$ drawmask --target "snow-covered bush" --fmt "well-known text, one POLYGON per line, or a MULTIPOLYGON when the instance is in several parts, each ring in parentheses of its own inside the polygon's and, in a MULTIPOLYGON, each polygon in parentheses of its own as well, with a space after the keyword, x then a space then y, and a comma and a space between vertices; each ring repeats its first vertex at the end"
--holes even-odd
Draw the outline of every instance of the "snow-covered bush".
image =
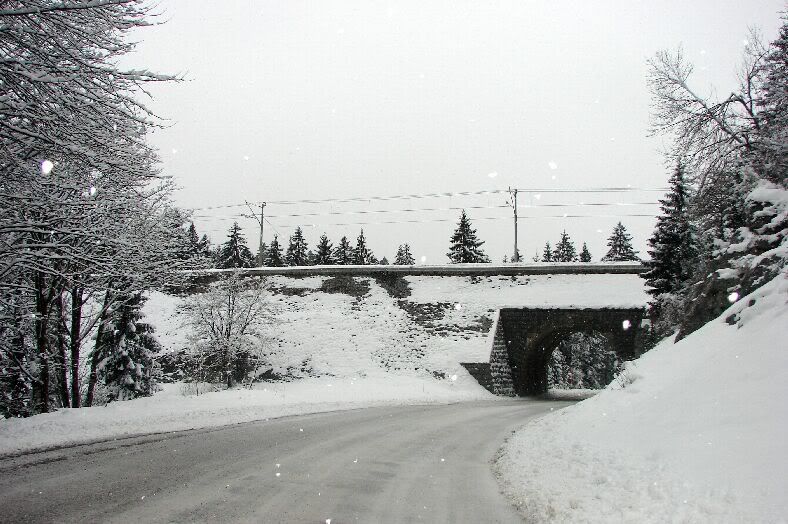
POLYGON ((268 292, 263 281, 251 278, 243 279, 235 272, 212 284, 207 292, 193 295, 184 303, 185 327, 190 329, 189 337, 191 344, 187 379, 194 382, 224 383, 228 388, 239 382, 255 380, 265 362, 267 339, 266 333, 273 322, 274 307, 270 300, 268 292))

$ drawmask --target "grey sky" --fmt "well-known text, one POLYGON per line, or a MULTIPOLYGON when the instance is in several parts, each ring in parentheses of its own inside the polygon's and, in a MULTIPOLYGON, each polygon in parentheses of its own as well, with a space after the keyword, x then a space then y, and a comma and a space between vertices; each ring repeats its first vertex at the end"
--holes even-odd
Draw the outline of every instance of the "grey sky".
MULTIPOLYGON (((646 60, 658 50, 682 45, 696 67, 695 85, 704 91, 714 84, 721 93, 732 90, 748 26, 760 27, 767 42, 775 36, 784 1, 678 1, 352 2, 160 0, 166 23, 136 34, 141 43, 132 62, 158 71, 185 74, 188 82, 153 87, 152 109, 176 124, 153 135, 152 141, 160 148, 164 170, 181 184, 176 203, 196 208, 248 201, 337 198, 521 188, 571 188, 601 186, 663 187, 669 174, 659 153, 660 140, 647 137, 649 97, 646 85, 646 60)), ((286 237, 295 225, 302 224, 311 247, 325 230, 334 243, 344 234, 354 240, 361 225, 330 226, 337 223, 430 220, 450 221, 362 226, 376 255, 392 258, 399 243, 410 242, 413 254, 429 263, 443 263, 458 210, 288 217, 282 215, 415 208, 491 207, 468 210, 494 261, 512 252, 512 221, 505 194, 496 195, 325 205, 270 205, 265 209, 277 231, 286 237)), ((606 239, 618 218, 534 218, 522 220, 519 237, 522 255, 529 258, 548 240, 553 244, 565 228, 579 248, 585 240, 596 260, 604 253, 606 239)), ((520 195, 519 204, 655 201, 658 194, 601 195, 540 193, 520 195)), ((654 206, 521 208, 520 216, 654 213, 654 206)), ((196 211, 198 230, 221 242, 239 208, 196 211)), ((653 225, 653 218, 623 217, 641 252, 653 225)), ((258 236, 252 221, 240 219, 253 249, 258 236)), ((266 223, 266 242, 277 232, 266 223)))

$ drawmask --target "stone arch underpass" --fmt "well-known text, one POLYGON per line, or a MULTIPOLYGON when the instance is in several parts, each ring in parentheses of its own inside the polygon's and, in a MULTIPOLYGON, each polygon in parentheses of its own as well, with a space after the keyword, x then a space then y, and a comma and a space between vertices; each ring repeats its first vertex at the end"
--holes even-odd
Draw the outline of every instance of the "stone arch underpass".
MULTIPOLYGON (((574 332, 604 334, 610 343, 610 348, 623 360, 631 360, 639 355, 639 335, 645 315, 645 308, 590 308, 582 309, 525 307, 500 309, 492 329, 494 334, 490 356, 489 369, 490 383, 485 385, 495 394, 505 396, 520 396, 537 395, 547 392, 547 369, 552 353, 563 339, 574 332)), ((466 365, 472 373, 471 365, 466 365)))

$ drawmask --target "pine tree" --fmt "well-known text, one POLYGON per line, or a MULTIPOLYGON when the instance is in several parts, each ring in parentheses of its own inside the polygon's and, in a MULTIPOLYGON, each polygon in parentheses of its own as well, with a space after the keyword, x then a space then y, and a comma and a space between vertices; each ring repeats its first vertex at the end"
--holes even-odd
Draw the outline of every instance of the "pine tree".
POLYGON ((609 250, 605 256, 600 260, 605 261, 639 261, 637 253, 633 248, 631 243, 632 237, 627 232, 625 226, 619 221, 609 238, 607 243, 609 250))
POLYGON ((532 258, 532 261, 536 263, 539 262, 540 258, 538 251, 537 250, 532 258))
POLYGON ((253 266, 253 257, 249 249, 246 244, 246 240, 242 233, 239 225, 236 221, 231 227, 228 236, 228 240, 220 247, 218 265, 216 266, 220 269, 239 268, 247 268, 253 266))
POLYGON ((471 222, 463 209, 457 227, 451 238, 451 245, 450 250, 447 255, 451 263, 488 263, 491 261, 481 248, 484 242, 477 239, 476 230, 471 227, 471 222))
POLYGON ((330 265, 334 264, 333 252, 333 248, 326 235, 324 233, 320 238, 315 256, 315 265, 330 265))
POLYGON ((502 264, 503 262, 504 264, 508 263, 508 255, 505 254, 502 260, 502 264))
POLYGON ((644 262, 647 270, 641 275, 650 287, 648 293, 654 296, 679 291, 692 274, 692 269, 697 260, 697 249, 687 207, 689 198, 688 189, 685 182, 683 167, 678 164, 669 182, 670 189, 666 198, 660 200, 661 214, 657 219, 655 231, 649 241, 651 260, 644 262))
POLYGON ((266 254, 268 249, 267 244, 263 243, 260 247, 259 251, 254 258, 256 267, 261 267, 265 265, 266 254))
POLYGON ((281 246, 278 240, 278 236, 275 235, 270 245, 267 250, 266 255, 265 265, 268 267, 283 267, 285 264, 283 257, 282 250, 281 246))
POLYGON ((397 265, 415 265, 415 260, 411 253, 409 244, 406 243, 399 246, 396 254, 394 264, 397 265))
POLYGON ((288 266, 303 266, 307 265, 307 244, 304 238, 301 227, 297 227, 290 239, 286 254, 286 261, 288 266))
POLYGON ((546 242, 543 252, 542 257, 542 262, 552 262, 553 260, 553 252, 551 246, 549 242, 546 242))
POLYGON ((380 265, 389 265, 390 263, 388 259, 384 256, 380 261, 380 265))
POLYGON ((316 265, 317 254, 311 249, 309 249, 308 251, 307 249, 306 260, 306 265, 307 265, 311 266, 316 265))
POLYGON ((333 257, 336 264, 341 265, 349 265, 353 263, 353 250, 346 236, 343 236, 334 251, 333 257))
POLYGON ((213 257, 214 253, 209 239, 206 234, 203 234, 199 241, 198 246, 199 251, 202 256, 209 259, 213 257))
POLYGON ((552 257, 552 261, 557 262, 574 262, 578 260, 576 249, 565 229, 562 233, 560 240, 553 251, 552 257))
POLYGON ((128 295, 113 312, 114 325, 112 330, 107 330, 109 353, 104 365, 104 381, 108 388, 110 400, 124 400, 152 394, 153 382, 152 372, 154 364, 153 355, 160 351, 161 347, 153 334, 154 330, 152 326, 141 321, 143 317, 142 308, 146 299, 140 291, 128 295))
POLYGON ((193 222, 189 226, 187 234, 190 248, 190 252, 193 257, 199 256, 201 251, 200 244, 200 239, 195 226, 193 222))
POLYGON ((373 263, 374 256, 369 248, 368 250, 366 239, 362 228, 359 235, 357 238, 357 242, 352 254, 352 263, 356 265, 368 265, 373 263))
POLYGON ((586 263, 591 262, 592 258, 590 253, 585 242, 583 244, 579 259, 581 263, 582 262, 586 263))
POLYGON ((517 263, 522 261, 522 258, 518 248, 514 253, 510 260, 513 263, 517 263))

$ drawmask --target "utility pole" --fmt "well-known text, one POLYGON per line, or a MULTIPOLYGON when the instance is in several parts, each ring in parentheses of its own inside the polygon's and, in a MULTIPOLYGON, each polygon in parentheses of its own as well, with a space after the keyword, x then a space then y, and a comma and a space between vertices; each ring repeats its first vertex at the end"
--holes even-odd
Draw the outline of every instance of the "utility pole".
POLYGON ((517 203, 517 199, 518 189, 509 187, 509 191, 512 195, 513 205, 514 233, 514 251, 511 260, 514 262, 520 262, 520 258, 518 248, 518 224, 517 203))
POLYGON ((263 251, 264 244, 263 240, 264 230, 264 209, 266 205, 266 202, 261 202, 260 207, 260 212, 259 219, 250 203, 246 202, 247 207, 249 207, 251 214, 251 218, 253 218, 259 223, 260 229, 259 239, 258 256, 258 266, 263 268, 265 259, 263 251))

